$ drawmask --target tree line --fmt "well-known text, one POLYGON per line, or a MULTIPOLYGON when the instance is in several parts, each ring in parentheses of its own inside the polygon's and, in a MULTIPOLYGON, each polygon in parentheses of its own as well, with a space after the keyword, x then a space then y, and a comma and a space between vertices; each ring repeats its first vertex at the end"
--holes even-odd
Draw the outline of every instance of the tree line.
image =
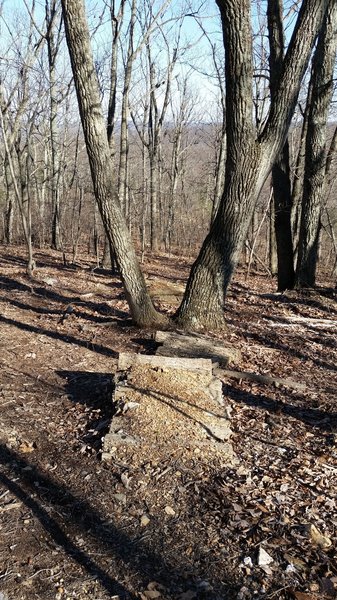
MULTIPOLYGON (((6 243, 12 242, 15 206, 20 217, 28 252, 28 272, 34 271, 34 219, 39 222, 40 244, 48 240, 55 249, 64 247, 61 214, 76 251, 87 192, 93 190, 106 241, 104 257, 118 267, 134 322, 142 326, 165 326, 166 318, 155 310, 148 293, 134 246, 136 236, 143 248, 171 250, 177 236, 205 237, 190 274, 183 300, 175 318, 181 327, 193 329, 223 328, 226 291, 245 247, 254 255, 255 241, 251 229, 268 185, 272 190, 262 208, 261 222, 269 223, 270 272, 277 273, 279 291, 314 285, 322 231, 329 237, 334 262, 336 251, 334 204, 328 198, 333 183, 336 130, 331 119, 337 35, 337 8, 333 0, 309 0, 284 6, 280 0, 268 0, 265 13, 261 5, 242 0, 221 0, 207 4, 208 15, 217 8, 222 30, 222 41, 207 26, 207 16, 198 5, 185 5, 173 13, 171 2, 134 1, 107 2, 91 30, 83 0, 46 0, 44 18, 39 20, 34 4, 25 3, 29 16, 29 29, 22 44, 16 30, 9 33, 10 44, 2 61, 1 97, 3 238, 6 243), (206 120, 204 115, 198 115, 194 73, 202 69, 195 55, 199 35, 208 58, 207 68, 217 99, 206 120), (94 35, 99 30, 104 39, 103 52, 99 62, 93 52, 94 35), (186 38, 186 20, 194 20, 194 40, 186 38), (75 87, 82 129, 73 117, 75 87), (85 160, 83 138, 90 168, 91 179, 83 168, 85 160), (9 85, 4 68, 17 76, 9 85), (71 71, 64 50, 65 41, 69 52, 71 71), (60 80, 60 63, 64 69, 64 77, 60 80), (295 127, 294 114, 300 115, 295 127), (109 22, 111 35, 105 34, 109 22)), ((96 232, 97 212, 93 209, 96 232)))

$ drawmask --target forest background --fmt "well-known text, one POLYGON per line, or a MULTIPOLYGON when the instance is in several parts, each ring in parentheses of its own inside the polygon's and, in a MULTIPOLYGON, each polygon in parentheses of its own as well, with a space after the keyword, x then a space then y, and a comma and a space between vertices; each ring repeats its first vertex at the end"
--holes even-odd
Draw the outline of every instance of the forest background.
MULTIPOLYGON (((114 172, 114 185, 130 232, 142 261, 148 251, 195 256, 214 219, 223 192, 226 155, 226 92, 224 50, 220 20, 216 4, 209 2, 122 2, 87 2, 88 23, 114 172)), ((1 151, 0 240, 5 244, 26 242, 32 265, 34 248, 49 245, 63 253, 64 259, 75 263, 79 246, 95 254, 98 266, 110 264, 110 250, 95 200, 62 22, 61 6, 58 1, 24 2, 3 2, 1 8, 1 151)), ((325 170, 324 192, 320 193, 317 222, 314 235, 317 239, 314 280, 318 256, 320 268, 333 283, 336 269, 335 101, 333 90, 326 119, 325 170)), ((268 178, 259 196, 246 237, 241 258, 249 270, 253 264, 270 276, 277 274, 277 219, 282 209, 279 198, 274 199, 272 180, 268 178)), ((289 134, 289 172, 291 228, 291 252, 296 266, 303 199, 303 181, 305 171, 309 81, 312 67, 310 62, 302 84, 289 134)), ((263 131, 270 107, 270 31, 264 2, 255 2, 252 8, 253 106, 256 131, 263 131)), ((285 46, 289 40, 298 14, 298 5, 286 1, 282 11, 285 46)))

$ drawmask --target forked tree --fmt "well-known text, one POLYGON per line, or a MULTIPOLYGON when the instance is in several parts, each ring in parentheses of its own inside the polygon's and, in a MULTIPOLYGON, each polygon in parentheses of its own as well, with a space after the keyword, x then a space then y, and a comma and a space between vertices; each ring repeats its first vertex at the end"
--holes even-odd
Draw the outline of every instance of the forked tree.
MULTIPOLYGON (((257 132, 253 120, 252 78, 253 74, 251 17, 249 0, 217 0, 222 22, 225 53, 227 142, 224 190, 216 216, 191 271, 183 300, 177 314, 178 323, 184 328, 201 329, 205 328, 214 329, 224 327, 224 304, 227 289, 236 266, 259 193, 276 159, 284 145, 294 111, 300 87, 317 35, 321 28, 329 0, 303 0, 293 33, 271 101, 268 117, 262 131, 257 132)), ((89 35, 83 0, 62 0, 65 28, 89 159, 95 193, 107 234, 113 245, 133 318, 139 325, 158 325, 162 320, 151 303, 136 257, 132 242, 116 196, 113 192, 113 176, 104 120, 99 97, 97 79, 91 53, 89 35)))
POLYGON ((196 329, 224 327, 224 307, 226 292, 237 264, 257 200, 264 183, 284 145, 294 111, 300 87, 317 35, 321 28, 328 5, 328 0, 303 0, 294 29, 270 103, 269 113, 262 131, 258 134, 253 123, 252 79, 253 75, 251 19, 250 12, 251 2, 247 0, 217 0, 222 20, 225 56, 227 144, 224 190, 218 211, 196 261, 192 268, 183 300, 177 315, 179 323, 184 327, 196 329))
MULTIPOLYGON (((275 222, 278 262, 278 290, 292 289, 295 285, 294 256, 293 246, 298 245, 298 255, 296 281, 297 286, 315 285, 315 272, 318 256, 318 243, 320 228, 320 216, 323 203, 324 183, 328 175, 328 152, 326 146, 327 120, 333 91, 333 74, 335 62, 337 42, 337 6, 335 0, 330 0, 318 38, 312 61, 311 75, 308 90, 294 180, 293 190, 291 189, 289 144, 287 140, 272 169, 275 210, 275 222), (301 215, 301 227, 297 219, 291 224, 291 211, 296 215, 301 215)), ((269 61, 270 65, 270 88, 272 97, 282 67, 284 43, 282 0, 270 0, 268 4, 268 23, 270 47, 269 61)))
MULTIPOLYGON (((291 225, 292 197, 290 170, 290 152, 288 138, 285 143, 272 168, 272 177, 274 209, 275 238, 277 250, 277 268, 278 290, 282 291, 293 288, 295 276, 294 266, 293 238, 291 225)), ((285 48, 285 36, 283 26, 283 0, 269 0, 267 12, 270 51, 269 56, 270 75, 269 80, 271 99, 277 90, 278 80, 281 74, 285 48)))
POLYGON ((326 178, 328 170, 327 160, 329 155, 327 147, 327 122, 334 86, 334 70, 337 47, 337 4, 335 0, 330 0, 328 10, 317 43, 312 65, 311 84, 311 96, 308 108, 308 118, 306 138, 301 219, 299 235, 298 256, 296 271, 296 283, 297 287, 315 286, 315 280, 321 222, 321 215, 326 178))

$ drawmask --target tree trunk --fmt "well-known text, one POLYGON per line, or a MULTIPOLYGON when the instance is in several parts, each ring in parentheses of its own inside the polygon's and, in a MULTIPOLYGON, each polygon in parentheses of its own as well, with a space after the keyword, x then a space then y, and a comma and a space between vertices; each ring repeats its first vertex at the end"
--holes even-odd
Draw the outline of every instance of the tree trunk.
POLYGON ((252 89, 252 59, 250 15, 250 2, 246 0, 217 0, 221 13, 224 36, 225 53, 227 140, 227 154, 224 191, 217 215, 203 244, 199 255, 192 268, 183 300, 177 314, 178 321, 183 327, 197 329, 222 327, 224 323, 224 305, 226 292, 239 257, 255 204, 263 184, 284 144, 295 107, 300 86, 316 37, 323 20, 328 1, 309 0, 302 4, 285 59, 266 124, 258 138, 252 124, 253 112, 252 89))
POLYGON ((108 108, 107 129, 107 136, 111 154, 111 158, 113 159, 115 151, 114 142, 114 131, 116 119, 116 105, 117 91, 118 69, 118 45, 126 0, 121 0, 119 10, 117 14, 115 14, 115 4, 114 0, 110 0, 110 15, 112 34, 111 56, 110 71, 110 88, 108 108))
POLYGON ((309 109, 303 189, 302 207, 298 257, 296 273, 296 285, 300 287, 306 286, 313 287, 315 284, 316 268, 318 257, 319 236, 321 224, 321 209, 325 180, 327 155, 326 146, 326 134, 328 113, 333 91, 333 73, 336 55, 337 43, 337 4, 334 0, 330 0, 328 9, 322 30, 319 36, 312 67, 312 95, 309 109))
POLYGON ((114 190, 113 176, 110 152, 106 132, 106 126, 102 111, 99 94, 98 83, 93 61, 90 45, 90 39, 83 0, 62 0, 62 4, 66 35, 72 67, 80 112, 95 194, 107 236, 115 251, 116 261, 118 266, 133 319, 139 326, 155 326, 167 320, 154 309, 146 287, 145 281, 138 262, 129 232, 114 190))
POLYGON ((4 225, 4 237, 5 243, 10 245, 13 240, 13 232, 14 210, 13 185, 8 162, 8 158, 5 158, 4 165, 5 178, 6 190, 6 205, 4 225))
POLYGON ((292 198, 291 193, 290 172, 289 145, 287 140, 272 170, 275 214, 275 234, 277 253, 277 267, 278 291, 293 289, 295 276, 294 265, 293 246, 291 221, 292 198))
MULTIPOLYGON (((275 224, 275 233, 277 252, 277 262, 278 290, 283 291, 287 289, 293 289, 295 272, 294 271, 293 246, 291 223, 292 198, 291 190, 289 144, 287 140, 273 167, 272 172, 275 224)), ((271 98, 273 99, 282 69, 284 53, 283 10, 283 0, 269 0, 267 12, 270 50, 269 60, 270 72, 270 86, 271 98)))
POLYGON ((308 120, 308 112, 310 104, 311 92, 311 85, 309 85, 307 96, 306 107, 303 115, 303 119, 295 167, 292 188, 292 213, 291 218, 294 253, 294 264, 296 264, 298 249, 299 232, 301 216, 301 204, 302 196, 303 178, 305 159, 305 150, 307 130, 308 120))
POLYGON ((58 53, 60 40, 58 35, 55 39, 55 31, 57 24, 57 6, 55 0, 50 2, 46 1, 45 10, 46 14, 47 32, 46 37, 48 53, 49 83, 49 96, 50 112, 49 116, 50 130, 51 164, 51 185, 52 219, 51 244, 52 249, 61 250, 62 246, 60 223, 60 162, 60 144, 57 121, 58 117, 58 93, 56 79, 56 58, 58 53))
POLYGON ((275 230, 275 206, 273 202, 270 204, 269 217, 269 268, 272 275, 273 276, 277 275, 277 269, 278 265, 277 260, 276 239, 275 230))
POLYGON ((118 177, 118 191, 119 203, 121 204, 125 217, 127 208, 126 205, 127 201, 126 197, 127 191, 127 168, 129 149, 129 95, 132 72, 135 55, 133 51, 134 39, 134 31, 136 20, 137 0, 132 0, 129 33, 129 40, 126 65, 125 64, 124 83, 122 97, 121 119, 120 138, 120 157, 118 177))

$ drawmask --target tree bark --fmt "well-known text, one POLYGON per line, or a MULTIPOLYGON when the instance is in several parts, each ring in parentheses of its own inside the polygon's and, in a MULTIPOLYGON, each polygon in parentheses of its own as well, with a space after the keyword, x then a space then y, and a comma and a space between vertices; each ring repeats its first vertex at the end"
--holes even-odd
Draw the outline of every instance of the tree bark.
POLYGON ((298 243, 301 214, 301 206, 302 194, 303 178, 305 159, 305 149, 307 132, 308 118, 308 112, 310 104, 311 92, 311 85, 309 85, 307 95, 306 106, 303 114, 303 118, 295 166, 292 187, 292 213, 291 218, 293 239, 294 255, 294 264, 296 264, 298 249, 298 243))
POLYGON ((250 14, 250 2, 246 0, 217 0, 221 15, 224 35, 226 83, 227 154, 224 191, 217 215, 203 244, 199 255, 192 268, 183 300, 176 317, 183 327, 196 329, 224 327, 224 305, 226 292, 239 257, 256 201, 262 186, 285 142, 296 103, 301 82, 318 32, 323 20, 328 1, 308 0, 302 4, 277 85, 266 124, 261 134, 257 136, 252 123, 253 110, 252 95, 252 60, 250 14))
POLYGON ((98 85, 90 44, 90 39, 83 0, 62 0, 63 14, 67 41, 73 72, 79 107, 91 172, 95 196, 97 201, 107 236, 115 251, 116 261, 118 266, 133 320, 140 326, 154 326, 167 320, 155 310, 147 290, 144 278, 139 265, 128 229, 119 204, 114 185, 110 150, 107 138, 105 122, 100 101, 98 85))
MULTIPOLYGON (((273 195, 274 201, 275 233, 277 252, 277 266, 278 290, 283 291, 287 289, 293 289, 295 276, 294 265, 291 220, 292 199, 291 190, 289 144, 287 139, 285 144, 272 169, 273 195)), ((273 99, 281 72, 284 54, 283 7, 283 0, 269 0, 267 12, 270 50, 269 58, 270 74, 270 92, 273 99)))
POLYGON ((326 144, 326 134, 328 113, 333 91, 333 75, 337 46, 337 5, 335 0, 330 0, 328 9, 321 33, 319 37, 313 61, 312 72, 312 94, 309 110, 303 188, 302 206, 298 258, 296 273, 296 286, 301 287, 313 287, 315 283, 316 269, 318 257, 321 211, 325 180, 327 155, 326 144))
POLYGON ((56 73, 56 60, 58 53, 60 42, 60 27, 57 34, 57 22, 59 5, 57 6, 56 0, 50 2, 46 0, 45 7, 47 29, 46 38, 48 53, 49 83, 49 96, 50 112, 49 116, 50 132, 51 162, 51 186, 52 216, 51 247, 57 250, 61 250, 62 246, 60 222, 60 171, 61 165, 60 148, 60 144, 57 121, 58 117, 58 107, 56 73))

